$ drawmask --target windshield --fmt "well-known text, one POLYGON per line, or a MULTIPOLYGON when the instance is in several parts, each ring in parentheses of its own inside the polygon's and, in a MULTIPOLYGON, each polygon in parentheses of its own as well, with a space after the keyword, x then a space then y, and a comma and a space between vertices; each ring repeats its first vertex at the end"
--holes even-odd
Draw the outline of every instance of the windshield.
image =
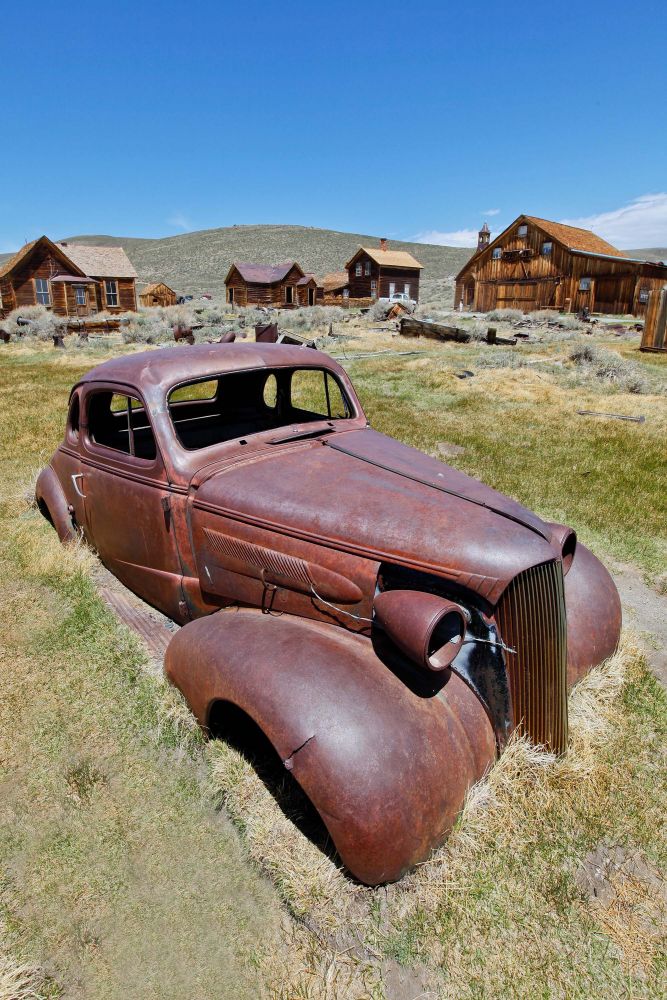
POLYGON ((332 373, 320 368, 276 368, 236 372, 183 384, 172 390, 168 397, 168 407, 177 438, 185 449, 194 450, 268 430, 317 421, 348 419, 354 417, 354 410, 341 385, 332 373))

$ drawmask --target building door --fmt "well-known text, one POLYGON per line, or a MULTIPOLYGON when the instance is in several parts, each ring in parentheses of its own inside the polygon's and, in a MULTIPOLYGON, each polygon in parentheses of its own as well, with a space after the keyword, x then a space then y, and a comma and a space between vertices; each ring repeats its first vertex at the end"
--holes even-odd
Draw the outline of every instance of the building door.
POLYGON ((395 282, 390 282, 389 285, 389 296, 391 299, 395 293, 396 287, 395 282))
POLYGON ((235 288, 231 287, 228 290, 228 302, 233 305, 234 303, 234 289, 235 288))
POLYGON ((410 284, 405 282, 404 287, 404 292, 409 298, 410 296, 410 284))
POLYGON ((527 312, 536 310, 537 282, 515 282, 513 283, 505 283, 497 285, 497 309, 515 309, 527 312))
POLYGON ((308 305, 312 307, 315 303, 315 289, 309 286, 308 291, 308 305))
POLYGON ((89 311, 88 296, 88 292, 86 287, 82 285, 74 285, 74 291, 76 311, 76 315, 81 316, 88 315, 89 311))

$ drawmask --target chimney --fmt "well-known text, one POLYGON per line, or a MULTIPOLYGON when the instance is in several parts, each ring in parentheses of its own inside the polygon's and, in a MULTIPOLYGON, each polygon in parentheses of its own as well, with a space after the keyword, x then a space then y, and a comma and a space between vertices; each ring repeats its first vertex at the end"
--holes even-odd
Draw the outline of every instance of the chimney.
POLYGON ((387 239, 385 238, 380 238, 380 249, 386 252, 387 248, 387 239))

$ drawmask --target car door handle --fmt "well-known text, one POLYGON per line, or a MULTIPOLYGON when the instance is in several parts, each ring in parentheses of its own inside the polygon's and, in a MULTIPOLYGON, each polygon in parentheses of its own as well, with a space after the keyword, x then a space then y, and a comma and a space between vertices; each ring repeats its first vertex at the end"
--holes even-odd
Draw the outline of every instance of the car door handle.
POLYGON ((86 495, 80 489, 77 480, 83 478, 83 474, 72 474, 71 477, 76 492, 80 497, 85 499, 86 495))

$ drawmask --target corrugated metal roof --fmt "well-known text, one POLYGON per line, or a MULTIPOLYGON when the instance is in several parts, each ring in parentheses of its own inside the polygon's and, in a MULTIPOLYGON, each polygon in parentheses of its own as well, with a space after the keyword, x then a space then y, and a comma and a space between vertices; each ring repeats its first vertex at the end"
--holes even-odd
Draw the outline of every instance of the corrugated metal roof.
POLYGON ((102 278, 136 278, 137 274, 123 248, 119 247, 90 246, 70 243, 57 243, 56 246, 78 267, 91 277, 102 278))
POLYGON ((361 250, 364 252, 376 262, 382 266, 419 269, 424 268, 408 251, 388 250, 377 247, 360 247, 345 265, 347 268, 351 265, 361 250))

